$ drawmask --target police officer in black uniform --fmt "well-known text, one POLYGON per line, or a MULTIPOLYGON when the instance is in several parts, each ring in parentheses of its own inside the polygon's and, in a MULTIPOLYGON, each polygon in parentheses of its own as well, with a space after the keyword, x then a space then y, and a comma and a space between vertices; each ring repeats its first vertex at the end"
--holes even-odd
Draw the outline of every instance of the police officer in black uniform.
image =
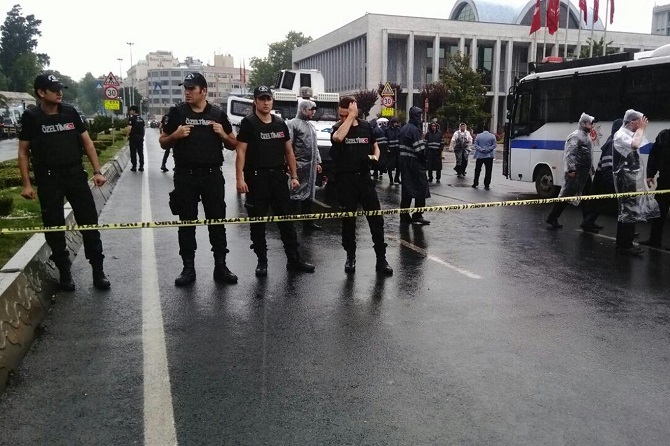
MULTIPOLYGON (((422 110, 414 105, 409 111, 409 122, 402 127, 399 135, 400 155, 400 166, 402 174, 401 208, 406 209, 410 207, 413 198, 417 207, 425 207, 426 199, 430 197, 430 193, 426 174, 427 160, 425 142, 421 135, 421 120, 422 110)), ((422 212, 416 212, 411 216, 407 214, 401 214, 400 219, 401 223, 411 223, 419 225, 429 225, 429 221, 423 218, 422 212)))
MULTIPOLYGON (((271 90, 265 86, 259 86, 254 91, 254 112, 242 119, 237 137, 236 179, 237 192, 246 194, 246 206, 249 217, 258 217, 267 216, 269 207, 273 209, 275 216, 290 215, 290 197, 285 166, 288 165, 291 177, 289 186, 294 190, 299 187, 296 162, 287 125, 282 119, 270 113, 272 109, 273 99, 271 90)), ((313 272, 316 268, 302 259, 298 251, 297 235, 293 223, 288 221, 277 222, 287 258, 287 269, 294 271, 313 272)), ((250 227, 251 247, 259 259, 255 273, 257 277, 265 277, 267 273, 268 259, 267 261, 266 223, 251 223, 250 227)))
POLYGON ((139 108, 134 105, 129 107, 129 111, 130 117, 126 129, 126 133, 129 143, 131 162, 131 171, 135 172, 137 169, 137 162, 139 158, 139 170, 140 172, 144 171, 144 159, 143 146, 145 130, 145 121, 139 114, 139 108))
MULTIPOLYGON (((171 147, 164 148, 164 152, 162 160, 161 169, 162 172, 166 172, 169 170, 166 165, 168 159, 170 154, 171 147)), ((161 119, 159 128, 162 133, 162 129, 165 125, 166 120, 168 115, 164 115, 161 119)))
MULTIPOLYGON (((28 199, 39 198, 43 225, 48 226, 61 226, 65 224, 63 204, 65 197, 72 207, 77 223, 81 225, 98 224, 98 214, 88 182, 88 176, 82 165, 82 153, 86 154, 94 170, 94 183, 98 188, 107 181, 100 171, 100 165, 94 145, 88 133, 86 125, 73 107, 62 103, 62 91, 64 87, 53 74, 41 74, 34 80, 34 92, 39 101, 39 106, 26 110, 22 117, 22 126, 19 137, 18 161, 23 183, 22 196, 28 199), (30 159, 38 188, 36 194, 31 184, 29 173, 30 159)), ((52 251, 51 258, 59 269, 61 290, 72 291, 76 288, 71 273, 71 265, 64 232, 45 232, 45 238, 52 251)), ((111 286, 103 270, 103 250, 99 230, 82 231, 85 256, 93 267, 93 285, 99 289, 107 289, 111 286)))
MULTIPOLYGON (((649 154, 646 172, 647 184, 650 188, 654 185, 656 173, 659 174, 657 181, 657 190, 665 190, 670 189, 670 129, 664 129, 658 134, 649 154)), ((670 206, 670 194, 659 194, 654 196, 659 205, 660 211, 660 217, 652 219, 649 238, 639 242, 640 245, 658 248, 662 248, 662 237, 665 224, 670 206)))
POLYGON ((399 139, 400 125, 396 117, 392 117, 389 121, 389 123, 385 131, 388 147, 388 155, 386 163, 391 186, 395 183, 400 185, 400 165, 399 154, 400 150, 399 143, 399 139), (393 172, 395 169, 395 180, 393 177, 393 172))
MULTIPOLYGON (((369 175, 371 156, 374 161, 379 155, 379 150, 373 130, 368 122, 357 118, 358 110, 355 98, 346 95, 339 101, 339 110, 340 122, 334 125, 331 135, 332 146, 330 153, 335 165, 337 177, 337 193, 339 208, 344 211, 356 211, 359 204, 367 211, 381 209, 374 183, 369 175)), ((376 272, 385 275, 393 275, 393 270, 386 260, 386 244, 384 240, 384 223, 383 216, 367 216, 376 256, 376 272)), ((348 273, 354 273, 356 264, 356 217, 342 218, 342 244, 347 254, 344 270, 348 273)))
MULTIPOLYGON (((235 149, 236 141, 232 128, 225 111, 207 101, 207 82, 202 74, 195 72, 187 74, 181 85, 185 88, 185 102, 177 105, 169 110, 159 141, 163 149, 173 148, 173 155, 175 164, 174 179, 175 188, 170 197, 170 205, 173 213, 179 216, 181 220, 195 220, 198 216, 198 202, 202 201, 206 219, 214 219, 225 218, 226 205, 224 199, 224 180, 221 170, 224 146, 231 150, 235 149)), ((215 262, 213 277, 216 282, 235 284, 238 279, 229 269, 226 264, 227 244, 225 225, 209 225, 208 230, 215 262)), ((178 232, 180 252, 183 262, 183 270, 175 280, 175 286, 184 286, 196 281, 196 273, 194 263, 196 248, 195 227, 179 227, 178 232)))

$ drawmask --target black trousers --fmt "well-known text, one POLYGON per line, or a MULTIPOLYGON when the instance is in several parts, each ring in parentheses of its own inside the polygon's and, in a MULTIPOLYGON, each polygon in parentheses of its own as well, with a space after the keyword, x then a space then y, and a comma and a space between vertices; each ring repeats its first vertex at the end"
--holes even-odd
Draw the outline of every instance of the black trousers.
MULTIPOLYGON (((670 206, 670 194, 660 194, 654 196, 659 205, 660 211, 660 217, 656 218, 651 221, 651 227, 649 239, 653 244, 661 244, 662 242, 663 231, 670 206)), ((666 181, 663 179, 659 178, 657 186, 657 190, 665 190, 670 188, 670 181, 666 181)))
MULTIPOLYGON (((44 170, 36 173, 37 193, 40 202, 42 221, 45 226, 61 226, 65 224, 64 209, 64 198, 68 201, 72 208, 77 225, 98 224, 98 215, 95 204, 88 182, 88 177, 82 165, 62 170, 44 170)), ((52 251, 51 259, 55 262, 57 266, 69 264, 69 255, 64 232, 45 232, 45 238, 52 251)), ((104 258, 100 232, 96 230, 82 231, 85 256, 91 263, 101 262, 104 258)))
MULTIPOLYGON (((213 168, 213 172, 202 174, 192 174, 187 170, 175 169, 174 180, 175 194, 179 208, 179 216, 181 220, 196 220, 198 216, 198 203, 202 201, 206 219, 226 218, 226 205, 224 197, 225 192, 224 188, 225 182, 220 170, 213 168)), ((197 227, 178 227, 179 253, 183 257, 193 257, 197 248, 195 233, 197 227)), ((228 252, 227 247, 226 230, 224 225, 208 225, 209 239, 214 255, 224 255, 228 252)))
POLYGON ((617 229, 615 246, 618 248, 629 248, 633 247, 633 241, 635 237, 635 223, 624 223, 618 222, 617 229))
MULTIPOLYGON (((342 173, 338 175, 337 190, 338 205, 342 211, 356 211, 359 205, 365 210, 380 210, 381 208, 374 184, 366 173, 360 173, 350 174, 342 173)), ((347 252, 355 252, 356 248, 356 217, 348 217, 342 219, 342 245, 347 252)), ((376 250, 384 249, 385 245, 384 238, 384 221, 382 216, 366 216, 371 233, 373 243, 376 250)))
POLYGON ((131 162, 132 166, 135 167, 139 157, 139 167, 143 167, 144 163, 143 142, 143 137, 134 137, 130 136, 129 143, 131 162))
MULTIPOLYGON (((245 171, 245 178, 249 191, 246 195, 246 206, 249 217, 261 217, 268 216, 270 207, 275 216, 287 215, 291 214, 291 208, 288 178, 284 171, 278 169, 272 170, 245 171)), ((252 243, 252 248, 259 258, 265 258, 267 250, 266 233, 266 223, 251 223, 250 228, 250 235, 252 243)), ((292 221, 279 221, 277 224, 285 251, 289 255, 296 253, 298 245, 296 231, 292 221)))
POLYGON ((491 182, 493 162, 493 158, 478 158, 475 162, 475 171, 473 184, 478 187, 480 175, 483 165, 485 169, 484 186, 489 187, 491 182))
MULTIPOLYGON (((585 200, 581 202, 583 218, 583 223, 592 224, 594 223, 599 215, 598 207, 594 200, 585 200)), ((564 201, 555 203, 549 216, 548 217, 549 220, 557 220, 565 209, 571 203, 564 201)), ((590 176, 584 185, 583 192, 584 195, 588 195, 592 188, 590 176)))
POLYGON ((164 150, 164 153, 161 166, 164 167, 165 167, 169 157, 170 153, 170 148, 164 150))

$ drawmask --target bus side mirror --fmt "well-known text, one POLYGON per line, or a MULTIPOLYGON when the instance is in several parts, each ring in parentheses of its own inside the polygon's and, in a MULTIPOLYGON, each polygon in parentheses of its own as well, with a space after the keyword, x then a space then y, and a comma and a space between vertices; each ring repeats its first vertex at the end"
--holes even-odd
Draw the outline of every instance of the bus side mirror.
POLYGON ((510 112, 512 111, 513 107, 514 96, 510 94, 511 95, 507 95, 507 102, 506 100, 507 111, 510 112))

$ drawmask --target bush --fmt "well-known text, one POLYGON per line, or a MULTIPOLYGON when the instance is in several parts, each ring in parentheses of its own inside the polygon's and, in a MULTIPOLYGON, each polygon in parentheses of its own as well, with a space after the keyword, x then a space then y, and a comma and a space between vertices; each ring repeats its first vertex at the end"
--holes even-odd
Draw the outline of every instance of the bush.
MULTIPOLYGON (((6 167, 0 169, 0 189, 4 189, 14 187, 18 187, 22 186, 22 181, 20 173, 18 167, 6 167)), ((31 179, 32 181, 32 174, 31 179)))
POLYGON ((99 152, 105 150, 111 145, 111 141, 94 141, 94 146, 99 155, 99 152))
POLYGON ((106 116, 96 116, 93 120, 89 127, 91 133, 100 133, 104 132, 109 135, 109 128, 113 127, 113 122, 112 117, 106 116))
POLYGON ((13 200, 11 196, 5 195, 0 195, 0 216, 6 216, 10 215, 13 209, 13 200))
POLYGON ((98 138, 98 134, 94 132, 90 132, 89 135, 90 136, 92 141, 96 141, 98 138))

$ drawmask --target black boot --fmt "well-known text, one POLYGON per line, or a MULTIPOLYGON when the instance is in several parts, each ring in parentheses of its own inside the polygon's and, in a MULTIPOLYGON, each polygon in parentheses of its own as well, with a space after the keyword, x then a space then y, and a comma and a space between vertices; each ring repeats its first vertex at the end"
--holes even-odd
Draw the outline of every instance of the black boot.
POLYGON ((166 172, 168 171, 168 169, 165 165, 164 163, 161 167, 161 171, 166 172))
POLYGON ((263 250, 262 252, 256 252, 258 260, 257 266, 255 270, 255 275, 258 277, 266 277, 267 275, 268 262, 267 257, 267 251, 263 250))
POLYGON ((296 249, 287 252, 287 270, 293 271, 306 272, 313 273, 315 270, 315 266, 303 260, 296 249))
POLYGON ((355 273, 356 263, 356 258, 355 249, 353 250, 347 250, 347 256, 346 261, 344 267, 344 271, 347 273, 355 273))
POLYGON ((375 268, 377 273, 387 276, 393 275, 393 270, 388 263, 385 256, 386 248, 385 244, 382 246, 376 246, 374 247, 377 259, 375 268))
POLYGON ((65 261, 56 262, 56 265, 59 270, 60 277, 59 278, 59 285, 61 290, 66 291, 75 291, 75 284, 72 277, 71 272, 71 263, 69 259, 65 261))
POLYGON ((236 284, 238 281, 238 277, 233 273, 229 269, 226 264, 226 258, 225 254, 215 254, 215 265, 213 275, 214 281, 221 283, 236 284))
POLYGON ((185 286, 192 283, 196 280, 196 272, 194 266, 194 256, 189 256, 187 257, 182 257, 183 261, 183 267, 182 271, 179 276, 175 280, 175 286, 180 287, 185 286))
MULTIPOLYGON (((307 231, 312 230, 322 230, 322 227, 314 222, 313 220, 304 220, 303 223, 303 230, 307 231)), ((313 213, 312 208, 312 203, 310 199, 307 199, 302 202, 302 214, 309 214, 313 213)))
POLYGON ((103 269, 103 263, 102 259, 91 262, 92 268, 93 284, 95 288, 102 290, 106 290, 110 288, 110 282, 106 276, 103 269))

